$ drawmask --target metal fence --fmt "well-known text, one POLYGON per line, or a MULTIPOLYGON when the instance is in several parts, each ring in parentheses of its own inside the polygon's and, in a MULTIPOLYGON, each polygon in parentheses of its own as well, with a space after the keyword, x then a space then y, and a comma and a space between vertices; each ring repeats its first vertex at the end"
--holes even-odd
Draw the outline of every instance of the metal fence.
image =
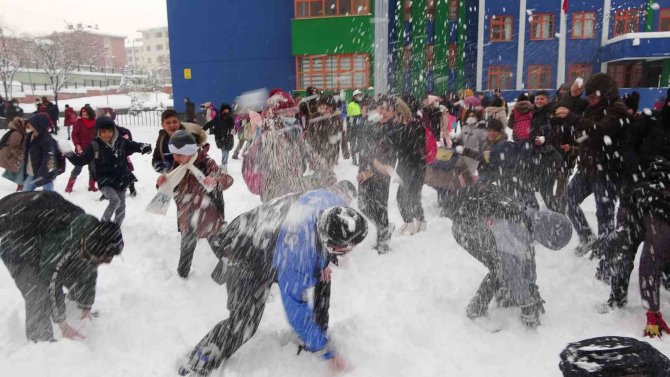
POLYGON ((161 126, 161 114, 164 110, 140 110, 125 109, 117 111, 116 124, 123 127, 142 126, 154 126, 158 127, 161 126))

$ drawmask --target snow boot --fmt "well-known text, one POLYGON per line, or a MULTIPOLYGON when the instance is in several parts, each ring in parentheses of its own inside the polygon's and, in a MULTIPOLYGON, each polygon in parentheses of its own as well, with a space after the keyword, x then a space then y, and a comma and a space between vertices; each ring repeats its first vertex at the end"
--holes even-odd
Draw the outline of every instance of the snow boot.
POLYGON ((134 183, 131 183, 129 187, 129 193, 130 197, 135 197, 137 196, 137 192, 134 183))
POLYGON ((488 314, 488 307, 496 292, 500 290, 501 284, 495 272, 489 272, 481 282, 475 295, 471 300, 466 309, 466 315, 473 320, 480 317, 487 316, 488 314))
POLYGON ((391 251, 389 244, 390 239, 395 229, 395 224, 391 223, 384 229, 379 229, 377 233, 377 242, 373 247, 380 255, 385 254, 391 251))
POLYGON ((180 376, 186 376, 196 374, 201 376, 205 376, 211 373, 212 370, 216 368, 217 364, 221 364, 217 361, 221 356, 221 351, 219 347, 210 343, 195 350, 185 364, 180 367, 178 371, 180 376))
POLYGON ((66 193, 70 193, 73 191, 73 187, 76 181, 76 178, 70 178, 67 183, 65 190, 66 193))
POLYGON ((522 323, 530 329, 535 329, 541 325, 539 317, 540 315, 533 303, 529 306, 521 307, 521 312, 520 319, 522 323))
POLYGON ((596 242, 596 238, 592 235, 591 235, 581 239, 580 244, 576 249, 574 253, 578 256, 584 256, 592 250, 593 250, 594 245, 596 242))
POLYGON ((662 314, 659 312, 647 311, 646 315, 647 319, 647 323, 644 330, 643 335, 646 337, 652 337, 650 338, 658 337, 658 338, 662 337, 663 333, 670 334, 670 329, 662 317, 662 314))
POLYGON ((95 183, 96 183, 94 179, 89 179, 89 184, 88 191, 93 192, 97 192, 98 190, 98 188, 96 188, 95 183))

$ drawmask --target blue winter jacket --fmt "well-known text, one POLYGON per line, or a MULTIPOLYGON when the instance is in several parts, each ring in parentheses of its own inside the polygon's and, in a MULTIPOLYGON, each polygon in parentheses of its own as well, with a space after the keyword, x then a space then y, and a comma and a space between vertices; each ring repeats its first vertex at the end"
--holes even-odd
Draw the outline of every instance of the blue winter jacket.
POLYGON ((317 221, 323 210, 336 206, 347 206, 346 202, 332 192, 323 190, 319 190, 305 193, 291 207, 281 227, 275 246, 273 265, 277 273, 282 299, 289 322, 303 342, 306 349, 312 352, 324 351, 323 357, 327 359, 334 355, 327 349, 328 339, 325 333, 317 323, 307 295, 308 290, 316 285, 319 280, 321 271, 328 265, 328 253, 320 244, 317 234, 317 221))

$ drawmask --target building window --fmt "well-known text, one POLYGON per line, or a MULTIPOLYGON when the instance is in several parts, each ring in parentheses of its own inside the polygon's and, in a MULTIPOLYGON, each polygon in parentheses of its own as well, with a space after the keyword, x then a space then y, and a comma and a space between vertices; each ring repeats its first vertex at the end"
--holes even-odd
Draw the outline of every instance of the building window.
POLYGON ((665 8, 667 9, 662 9, 660 12, 659 27, 659 31, 670 31, 670 9, 665 8))
POLYGON ((459 4, 460 0, 449 0, 449 20, 456 20, 458 17, 459 4))
POLYGON ((432 70, 434 67, 434 60, 435 56, 434 51, 434 46, 430 45, 429 45, 425 47, 425 52, 426 58, 425 56, 426 64, 426 70, 432 70))
POLYGON ((548 89, 552 87, 551 80, 551 65, 531 65, 528 69, 527 89, 548 89))
POLYGON ((592 64, 571 64, 569 67, 568 78, 569 76, 569 82, 574 82, 576 79, 581 77, 585 80, 591 76, 593 68, 592 64))
POLYGON ((163 50, 163 45, 157 45, 155 46, 157 51, 159 51, 163 50))
POLYGON ((341 16, 354 15, 369 14, 369 0, 294 0, 295 10, 295 18, 309 18, 318 17, 341 16))
POLYGON ((151 46, 146 46, 146 51, 151 51, 151 46))
POLYGON ((155 38, 162 38, 162 32, 158 32, 155 34, 155 38))
POLYGON ((370 70, 369 65, 369 56, 362 54, 356 54, 352 55, 334 55, 302 56, 296 58, 297 72, 297 89, 304 89, 310 86, 316 87, 320 89, 331 90, 354 89, 368 87, 369 83, 370 70))
POLYGON ((490 40, 493 42, 508 41, 512 41, 513 17, 511 16, 492 16, 490 23, 491 31, 490 40))
POLYGON ((403 0, 403 10, 404 20, 407 21, 411 21, 412 17, 412 0, 403 0))
POLYGON ((403 68, 406 70, 410 70, 412 65, 412 58, 413 56, 412 51, 412 47, 410 44, 409 46, 405 46, 403 49, 403 54, 402 58, 403 64, 403 68))
POLYGON ((592 12, 580 12, 572 14, 572 39, 590 39, 595 37, 596 14, 592 12))
POLYGON ((488 90, 493 90, 497 89, 502 90, 507 90, 511 89, 511 66, 488 66, 487 86, 488 90))
POLYGON ((451 70, 452 69, 456 68, 458 63, 458 45, 454 44, 450 44, 448 48, 447 55, 447 60, 448 66, 451 70))
POLYGON ((614 19, 613 37, 623 35, 629 33, 637 33, 639 30, 639 21, 640 13, 638 9, 630 9, 626 10, 622 10, 616 11, 614 19))
POLYGON ((549 40, 553 38, 554 32, 554 15, 550 14, 537 14, 532 16, 530 23, 531 31, 530 40, 549 40))
POLYGON ((624 63, 614 63, 608 65, 608 74, 613 78, 620 88, 632 88, 639 87, 643 72, 643 67, 641 62, 626 62, 624 63))

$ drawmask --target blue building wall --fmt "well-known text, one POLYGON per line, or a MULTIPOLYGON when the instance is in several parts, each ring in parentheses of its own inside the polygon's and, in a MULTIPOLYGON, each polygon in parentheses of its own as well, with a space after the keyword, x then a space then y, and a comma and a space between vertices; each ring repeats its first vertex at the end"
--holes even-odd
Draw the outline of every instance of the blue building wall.
POLYGON ((483 88, 488 88, 488 66, 509 66, 512 74, 512 87, 513 89, 516 81, 517 61, 518 54, 519 16, 519 0, 514 0, 502 2, 489 0, 486 3, 485 13, 484 36, 483 81, 483 88), (491 41, 491 18, 501 16, 510 16, 513 18, 512 31, 512 41, 497 42, 491 41))
POLYGON ((218 106, 223 102, 232 102, 241 92, 264 87, 276 87, 288 90, 295 89, 295 62, 291 48, 291 20, 295 14, 292 0, 167 0, 167 8, 175 110, 184 112, 183 97, 189 97, 197 104, 210 101, 218 106), (192 79, 186 80, 184 76, 184 68, 192 69, 192 79))

